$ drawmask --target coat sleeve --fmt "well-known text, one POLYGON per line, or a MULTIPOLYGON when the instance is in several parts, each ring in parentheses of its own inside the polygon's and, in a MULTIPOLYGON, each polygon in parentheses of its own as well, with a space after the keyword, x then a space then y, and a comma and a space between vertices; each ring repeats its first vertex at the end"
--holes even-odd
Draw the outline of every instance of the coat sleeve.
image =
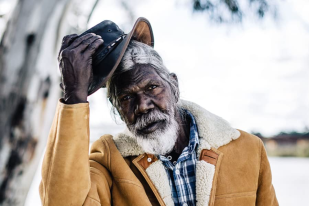
POLYGON ((266 151, 262 141, 260 139, 260 146, 261 154, 260 167, 258 185, 257 195, 256 204, 258 206, 266 206, 264 205, 271 206, 279 206, 276 196, 274 188, 272 184, 272 177, 271 170, 266 151))
POLYGON ((43 206, 60 206, 71 205, 80 206, 85 205, 89 206, 110 205, 110 195, 111 179, 109 174, 103 166, 96 162, 89 160, 89 103, 84 103, 71 105, 67 105, 59 102, 49 135, 42 167, 42 178, 39 189, 41 200, 43 206))

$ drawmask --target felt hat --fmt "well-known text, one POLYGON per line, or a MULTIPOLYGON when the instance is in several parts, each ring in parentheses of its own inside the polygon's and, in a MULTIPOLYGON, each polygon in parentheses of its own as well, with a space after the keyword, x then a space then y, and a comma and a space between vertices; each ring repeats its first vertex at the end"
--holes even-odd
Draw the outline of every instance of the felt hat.
POLYGON ((154 39, 153 32, 151 26, 149 22, 146 18, 140 17, 135 23, 131 31, 127 35, 113 22, 109 20, 105 20, 84 32, 80 36, 84 35, 88 33, 94 33, 101 36, 104 41, 102 45, 98 48, 93 56, 93 79, 89 86, 88 91, 89 96, 102 87, 106 87, 106 83, 112 75, 121 61, 122 58, 131 40, 135 40, 146 44, 154 48, 154 39))

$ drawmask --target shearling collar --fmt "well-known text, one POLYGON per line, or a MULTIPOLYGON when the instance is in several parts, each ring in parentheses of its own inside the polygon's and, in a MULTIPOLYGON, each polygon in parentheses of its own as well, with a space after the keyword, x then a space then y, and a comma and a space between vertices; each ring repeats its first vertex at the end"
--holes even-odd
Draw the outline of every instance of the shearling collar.
MULTIPOLYGON (((229 123, 220 117, 213 114, 208 111, 195 103, 183 100, 180 100, 178 104, 182 108, 188 110, 195 118, 198 128, 200 138, 200 142, 197 151, 197 156, 199 157, 201 152, 203 149, 218 148, 222 146, 227 144, 233 140, 237 139, 240 135, 240 132, 229 125, 229 123)), ((126 129, 124 132, 114 136, 114 141, 119 151, 123 157, 131 156, 135 156, 146 153, 142 149, 137 143, 135 139, 130 132, 126 129)))

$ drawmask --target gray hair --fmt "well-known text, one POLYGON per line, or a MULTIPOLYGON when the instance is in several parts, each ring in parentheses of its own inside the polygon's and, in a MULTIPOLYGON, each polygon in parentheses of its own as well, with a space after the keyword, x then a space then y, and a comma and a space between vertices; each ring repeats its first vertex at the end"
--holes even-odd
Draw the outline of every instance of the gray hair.
MULTIPOLYGON (((179 93, 177 80, 173 78, 167 68, 164 66, 163 61, 159 54, 151 47, 143 43, 133 40, 132 40, 129 45, 118 67, 110 79, 107 83, 107 96, 114 107, 119 111, 119 102, 117 98, 117 92, 116 83, 120 75, 125 72, 133 69, 139 66, 143 66, 143 65, 152 67, 162 79, 166 81, 170 86, 171 90, 174 95, 175 99, 175 103, 177 103, 179 98, 179 93)), ((116 112, 114 109, 114 113, 116 112)))

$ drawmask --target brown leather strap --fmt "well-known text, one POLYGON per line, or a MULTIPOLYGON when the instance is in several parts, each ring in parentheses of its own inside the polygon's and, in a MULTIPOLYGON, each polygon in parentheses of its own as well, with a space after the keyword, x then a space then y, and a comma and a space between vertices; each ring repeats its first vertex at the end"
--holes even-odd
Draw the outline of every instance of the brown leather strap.
POLYGON ((202 150, 200 158, 200 160, 204 160, 204 161, 213 165, 216 165, 217 163, 218 157, 219 155, 213 151, 211 150, 203 149, 205 150, 202 150))
POLYGON ((140 165, 146 170, 152 163, 158 160, 156 156, 151 154, 145 154, 144 157, 139 160, 138 163, 140 165))

